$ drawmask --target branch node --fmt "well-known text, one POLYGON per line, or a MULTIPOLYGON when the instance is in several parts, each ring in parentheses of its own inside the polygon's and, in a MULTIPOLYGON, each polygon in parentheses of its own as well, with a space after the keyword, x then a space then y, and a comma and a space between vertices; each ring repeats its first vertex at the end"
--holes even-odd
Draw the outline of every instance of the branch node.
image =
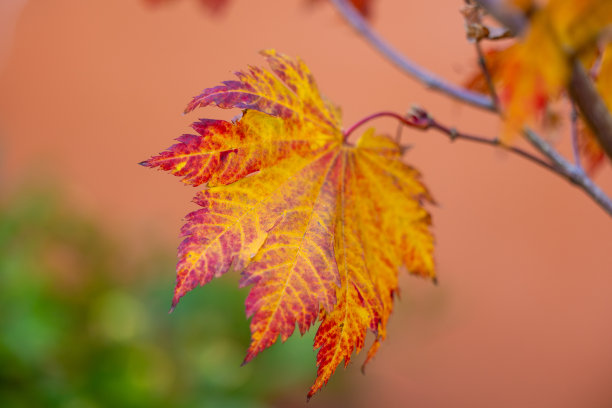
POLYGON ((426 129, 432 126, 433 120, 429 113, 417 105, 413 105, 408 115, 410 121, 414 123, 414 126, 418 127, 422 129, 426 129))

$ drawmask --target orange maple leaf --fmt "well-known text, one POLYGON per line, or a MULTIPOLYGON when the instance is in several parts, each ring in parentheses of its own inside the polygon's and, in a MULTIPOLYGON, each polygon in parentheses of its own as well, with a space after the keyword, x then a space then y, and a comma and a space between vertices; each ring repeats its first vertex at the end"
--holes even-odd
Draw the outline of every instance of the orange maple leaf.
POLYGON ((272 70, 253 67, 236 74, 238 79, 204 91, 188 105, 187 112, 201 105, 245 109, 242 117, 235 122, 202 120, 192 125, 198 134, 181 136, 177 145, 141 164, 171 172, 188 184, 206 186, 193 200, 202 208, 188 215, 181 234, 186 237, 180 246, 173 308, 185 293, 231 270, 242 271, 241 286, 253 285, 246 300, 246 314, 251 317, 252 340, 244 361, 248 362, 280 337, 284 342, 298 328, 302 334, 320 319, 321 323, 316 336, 318 376, 308 395, 312 395, 324 385, 341 362, 349 363, 353 351, 361 351, 368 328, 377 336, 367 359, 373 356, 384 337, 397 286, 397 272, 404 265, 411 273, 434 278, 433 247, 429 214, 421 204, 431 199, 417 171, 402 162, 401 148, 391 139, 368 129, 354 146, 345 142, 341 127, 339 109, 322 97, 310 72, 303 62, 270 50, 263 52, 272 70))
MULTIPOLYGON (((487 53, 486 58, 492 79, 496 86, 504 112, 506 137, 521 130, 524 124, 531 124, 536 118, 541 117, 550 101, 558 98, 568 83, 572 58, 577 57, 584 61, 590 59, 596 46, 597 40, 604 30, 612 24, 612 0, 550 0, 543 8, 535 8, 533 1, 518 1, 513 3, 521 8, 532 8, 529 26, 525 34, 514 44, 505 49, 487 53)), ((483 75, 477 75, 468 81, 467 86, 480 91, 486 91, 483 75)))

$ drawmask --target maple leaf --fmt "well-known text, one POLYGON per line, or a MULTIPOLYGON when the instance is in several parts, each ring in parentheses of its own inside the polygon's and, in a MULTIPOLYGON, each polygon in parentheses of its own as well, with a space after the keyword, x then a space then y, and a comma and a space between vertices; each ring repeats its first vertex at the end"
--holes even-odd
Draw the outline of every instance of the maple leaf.
POLYGON ((325 313, 315 339, 315 348, 320 348, 317 357, 318 377, 308 395, 312 396, 330 377, 341 362, 349 363, 353 350, 360 351, 363 346, 367 329, 371 329, 377 336, 366 361, 371 359, 386 336, 386 324, 392 310, 393 298, 398 289, 397 282, 397 270, 403 263, 412 273, 434 278, 434 267, 432 259, 433 239, 429 231, 430 215, 422 208, 419 198, 428 197, 427 191, 418 181, 418 173, 401 162, 401 152, 397 145, 387 137, 375 136, 372 129, 363 135, 355 148, 347 149, 342 163, 343 175, 341 182, 339 210, 337 218, 334 249, 341 279, 341 287, 337 294, 338 302, 333 311, 325 313))
POLYGON ((366 131, 355 145, 346 144, 341 128, 339 109, 322 97, 310 72, 303 62, 270 50, 263 52, 271 70, 255 67, 236 73, 239 78, 205 90, 190 102, 186 112, 201 106, 244 109, 244 113, 238 121, 201 120, 193 125, 198 135, 182 135, 176 145, 141 164, 168 171, 192 186, 206 185, 193 199, 201 208, 188 215, 181 234, 186 237, 180 246, 173 306, 189 291, 231 270, 242 271, 240 287, 252 285, 246 300, 246 314, 250 317, 251 341, 244 364, 281 338, 283 342, 298 328, 302 334, 321 319, 314 346, 319 350, 317 357, 318 375, 309 397, 322 387, 343 360, 347 366, 353 353, 362 350, 368 329, 376 336, 367 360, 373 356, 386 334, 386 326, 397 290, 397 272, 404 265, 411 273, 434 278, 433 239, 430 230, 431 219, 421 202, 431 199, 416 170, 403 163, 400 147, 388 137, 375 135, 373 130, 366 131))
MULTIPOLYGON (((506 138, 521 129, 524 124, 531 124, 537 117, 542 117, 548 104, 559 97, 569 80, 571 59, 576 56, 584 61, 590 59, 595 51, 597 40, 607 26, 612 25, 612 2, 608 0, 550 0, 543 8, 536 8, 533 1, 521 1, 511 0, 510 3, 522 9, 532 9, 528 28, 524 36, 515 43, 505 49, 489 52, 486 56, 487 64, 493 81, 497 88, 504 113, 506 138)), ((469 80, 467 84, 472 89, 484 91, 484 78, 479 74, 469 80)))
POLYGON ((569 78, 569 69, 564 52, 559 46, 554 36, 550 34, 550 17, 548 13, 540 11, 532 18, 529 30, 524 40, 515 44, 504 50, 499 52, 497 65, 498 69, 493 76, 495 82, 499 87, 499 97, 504 109, 506 129, 505 135, 519 131, 522 126, 542 114, 549 101, 558 97, 569 78))

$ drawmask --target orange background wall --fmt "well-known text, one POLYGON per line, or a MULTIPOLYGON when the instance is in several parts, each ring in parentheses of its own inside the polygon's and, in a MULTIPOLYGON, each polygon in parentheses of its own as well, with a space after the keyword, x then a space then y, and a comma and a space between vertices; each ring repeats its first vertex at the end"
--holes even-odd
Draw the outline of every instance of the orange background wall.
MULTIPOLYGON (((406 111, 413 103, 424 107, 440 121, 472 133, 493 136, 499 132, 498 119, 433 93, 395 69, 348 28, 328 4, 309 9, 302 0, 233 0, 223 14, 211 17, 193 0, 185 0, 157 8, 147 7, 142 0, 3 0, 0 5, 0 138, 0 177, 3 197, 27 180, 60 180, 74 204, 102 219, 109 230, 136 253, 157 242, 172 251, 177 245, 182 216, 195 207, 189 202, 195 191, 170 177, 135 165, 167 147, 198 117, 231 118, 235 113, 206 108, 183 117, 182 110, 191 97, 249 64, 263 64, 256 51, 271 48, 305 59, 324 93, 343 108, 347 126, 371 112, 382 110, 406 111)), ((612 219, 572 185, 519 158, 485 147, 459 142, 452 144, 439 134, 406 131, 404 137, 414 146, 407 159, 421 170, 439 205, 433 209, 440 287, 414 278, 402 277, 402 297, 391 320, 389 338, 363 377, 355 364, 339 376, 350 376, 360 406, 465 407, 515 407, 520 406, 591 407, 612 405, 612 219)), ((473 70, 474 51, 464 38, 459 0, 404 1, 380 0, 375 3, 374 25, 389 41, 419 63, 458 83, 473 70)), ((612 169, 608 163, 595 180, 612 194, 612 169)), ((380 119, 374 124, 383 131, 394 132, 395 122, 380 119)), ((311 402, 312 408, 325 402, 324 394, 311 402)), ((566 128, 555 136, 566 137, 566 128)), ((559 146, 567 154, 567 143, 559 146)))

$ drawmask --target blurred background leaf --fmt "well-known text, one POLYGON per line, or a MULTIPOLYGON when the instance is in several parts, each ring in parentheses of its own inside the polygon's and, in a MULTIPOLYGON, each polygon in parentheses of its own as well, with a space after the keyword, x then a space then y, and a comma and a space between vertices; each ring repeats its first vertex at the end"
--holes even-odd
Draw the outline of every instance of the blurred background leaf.
POLYGON ((0 407, 265 407, 285 398, 292 399, 303 394, 314 377, 312 332, 303 338, 296 336, 280 347, 275 346, 250 364, 240 368, 250 338, 243 308, 246 292, 238 290, 235 278, 221 278, 187 296, 174 313, 168 314, 173 287, 174 255, 151 248, 150 255, 138 262, 130 261, 95 223, 64 205, 53 189, 28 189, 1 206, 0 221, 0 407))

